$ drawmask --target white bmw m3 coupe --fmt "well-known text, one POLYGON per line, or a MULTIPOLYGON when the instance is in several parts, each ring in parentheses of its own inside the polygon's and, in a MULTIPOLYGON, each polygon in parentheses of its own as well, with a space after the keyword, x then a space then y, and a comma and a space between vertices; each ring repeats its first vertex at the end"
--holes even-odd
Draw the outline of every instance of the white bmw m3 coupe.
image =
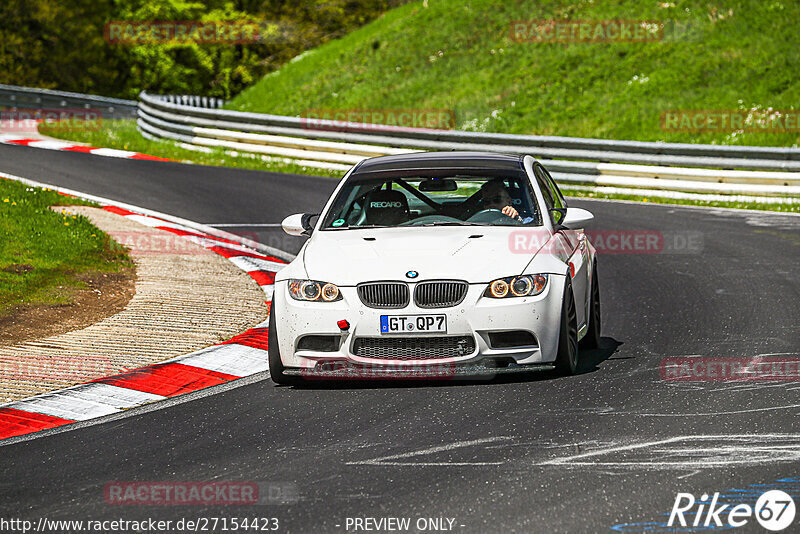
POLYGON ((313 377, 432 377, 471 376, 551 368, 563 374, 574 374, 578 361, 579 344, 596 347, 600 334, 600 304, 595 250, 582 231, 593 217, 589 211, 568 206, 548 171, 531 156, 462 152, 429 152, 371 158, 356 165, 342 180, 320 214, 298 214, 287 217, 281 225, 289 235, 310 235, 295 260, 277 274, 269 324, 269 366, 272 379, 282 385, 313 377))

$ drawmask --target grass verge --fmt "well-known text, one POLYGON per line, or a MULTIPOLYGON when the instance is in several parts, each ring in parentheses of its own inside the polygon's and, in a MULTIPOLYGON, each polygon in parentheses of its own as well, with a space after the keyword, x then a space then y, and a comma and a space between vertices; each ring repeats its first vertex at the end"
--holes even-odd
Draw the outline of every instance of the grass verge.
POLYGON ((78 278, 94 272, 115 272, 132 268, 133 264, 124 248, 118 245, 106 234, 94 226, 85 217, 66 215, 53 211, 49 206, 68 205, 95 205, 90 203, 60 195, 53 190, 33 187, 12 180, 0 179, 0 318, 13 314, 15 310, 34 306, 69 305, 74 291, 86 288, 86 283, 78 278))
POLYGON ((699 0, 659 1, 523 0, 500 2, 494 0, 434 0, 413 2, 394 9, 361 28, 299 56, 236 96, 225 108, 236 110, 301 116, 313 110, 358 111, 368 122, 385 122, 387 116, 402 117, 392 110, 450 110, 455 114, 455 129, 518 134, 535 134, 630 140, 774 146, 798 146, 800 142, 795 120, 770 123, 775 129, 762 128, 755 123, 738 131, 717 120, 692 131, 662 123, 662 113, 673 110, 738 111, 754 120, 768 111, 797 111, 800 88, 800 35, 794 22, 800 18, 800 3, 787 1, 699 0), (578 39, 524 41, 534 33, 514 34, 514 21, 653 21, 663 24, 663 32, 643 42, 583 42, 578 39))

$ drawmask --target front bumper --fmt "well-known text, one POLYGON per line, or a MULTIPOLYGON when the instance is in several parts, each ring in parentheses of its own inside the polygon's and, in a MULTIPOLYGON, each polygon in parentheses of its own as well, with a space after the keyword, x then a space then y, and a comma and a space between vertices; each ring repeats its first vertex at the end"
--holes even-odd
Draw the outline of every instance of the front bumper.
MULTIPOLYGON (((403 309, 376 309, 365 306, 359 298, 355 287, 341 287, 342 300, 330 303, 296 301, 289 296, 286 281, 277 282, 273 298, 277 306, 276 322, 281 359, 289 374, 313 371, 325 373, 348 373, 347 369, 405 369, 415 369, 425 377, 425 371, 446 366, 456 374, 480 374, 480 369, 489 369, 495 374, 500 367, 516 371, 518 366, 548 366, 555 360, 560 326, 561 302, 566 277, 550 274, 546 289, 539 295, 532 297, 493 299, 482 296, 488 284, 471 284, 463 301, 455 307, 430 309, 417 307, 413 302, 403 309), (355 341, 359 338, 406 340, 410 343, 421 338, 434 338, 438 336, 473 338, 468 351, 453 355, 431 356, 396 359, 385 355, 380 358, 362 357, 353 352, 355 341), (447 333, 412 333, 380 334, 380 315, 426 315, 445 314, 447 323, 447 333), (522 331, 532 333, 534 341, 523 346, 503 347, 493 346, 491 333, 522 331), (333 343, 324 350, 299 349, 300 339, 306 336, 327 336, 333 343), (351 327, 344 332, 336 324, 344 318, 351 327)), ((413 295, 414 284, 409 284, 413 295)))

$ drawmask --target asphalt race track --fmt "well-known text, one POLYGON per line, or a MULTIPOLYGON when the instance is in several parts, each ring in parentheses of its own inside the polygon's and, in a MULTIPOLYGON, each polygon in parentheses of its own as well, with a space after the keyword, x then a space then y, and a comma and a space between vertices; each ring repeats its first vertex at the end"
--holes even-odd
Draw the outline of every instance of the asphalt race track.
MULTIPOLYGON (((581 354, 581 374, 565 379, 543 374, 471 382, 350 384, 297 388, 277 387, 267 378, 195 400, 0 448, 0 517, 64 519, 172 519, 210 517, 278 517, 282 532, 345 532, 347 517, 452 518, 454 532, 595 532, 614 528, 638 531, 664 524, 679 491, 697 495, 779 487, 800 470, 800 385, 797 381, 681 382, 662 380, 658 366, 665 357, 694 356, 752 359, 760 355, 800 356, 800 314, 800 216, 577 200, 596 215, 595 230, 662 232, 665 248, 654 253, 602 253, 599 262, 603 311, 603 349, 581 354), (104 502, 104 486, 111 481, 213 481, 274 483, 297 492, 298 503, 245 506, 118 506, 104 502)), ((112 158, 0 145, 0 171, 126 202, 205 223, 274 224, 293 212, 318 210, 336 183, 329 179, 112 158)), ((265 243, 295 252, 303 241, 281 236, 277 228, 254 229, 265 243)), ((753 519, 742 531, 757 531, 753 519)))

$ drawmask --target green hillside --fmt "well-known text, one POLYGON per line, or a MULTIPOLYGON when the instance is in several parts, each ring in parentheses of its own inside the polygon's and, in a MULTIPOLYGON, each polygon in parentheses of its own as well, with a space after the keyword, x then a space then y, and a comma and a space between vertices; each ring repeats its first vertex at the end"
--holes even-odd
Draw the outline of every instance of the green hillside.
POLYGON ((660 125, 662 113, 671 110, 795 110, 800 108, 800 33, 795 22, 800 19, 800 2, 785 0, 658 1, 654 0, 601 1, 581 0, 431 0, 403 5, 350 34, 296 58, 231 100, 228 108, 299 116, 310 109, 348 110, 453 109, 457 129, 511 133, 731 144, 798 146, 798 128, 782 133, 737 133, 728 131, 699 133, 665 131, 660 125), (512 39, 511 21, 552 20, 566 21, 643 20, 664 22, 662 35, 647 42, 584 43, 522 42, 512 39))

